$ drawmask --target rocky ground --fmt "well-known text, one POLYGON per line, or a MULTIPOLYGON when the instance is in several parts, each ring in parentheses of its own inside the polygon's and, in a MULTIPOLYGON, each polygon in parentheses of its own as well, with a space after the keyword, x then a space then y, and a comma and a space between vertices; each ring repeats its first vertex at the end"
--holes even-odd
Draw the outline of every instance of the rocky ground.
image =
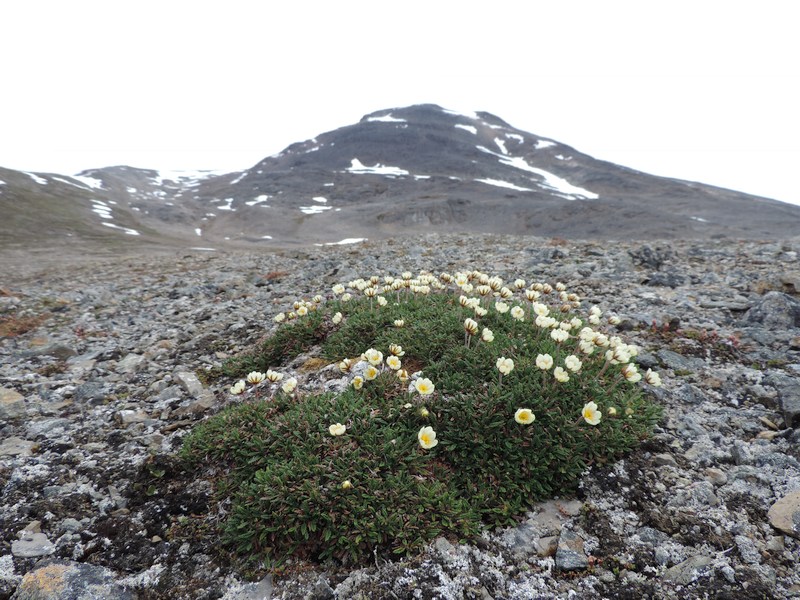
POLYGON ((28 264, 0 260, 0 598, 260 599, 389 598, 800 598, 800 239, 778 242, 577 243, 533 238, 488 236, 427 236, 379 243, 257 254, 186 251, 110 259, 28 264), (212 522, 202 516, 223 514, 203 476, 182 472, 174 454, 192 425, 234 400, 227 392, 230 380, 203 384, 202 373, 249 346, 273 327, 272 317, 299 296, 307 296, 358 276, 424 269, 451 271, 476 268, 505 277, 564 281, 588 300, 620 315, 626 339, 644 348, 640 362, 661 372, 665 384, 656 393, 666 412, 654 435, 640 450, 614 465, 589 469, 577 495, 541 504, 514 528, 487 532, 470 546, 438 538, 424 554, 393 562, 377 554, 373 564, 356 569, 334 564, 290 564, 278 573, 239 573, 219 549, 212 522))

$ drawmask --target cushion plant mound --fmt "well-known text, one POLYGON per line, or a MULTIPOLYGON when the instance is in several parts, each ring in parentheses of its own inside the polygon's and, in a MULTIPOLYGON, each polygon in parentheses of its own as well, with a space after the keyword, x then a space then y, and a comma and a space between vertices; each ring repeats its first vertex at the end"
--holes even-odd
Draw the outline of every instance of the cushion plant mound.
POLYGON ((296 302, 291 313, 277 315, 278 327, 255 352, 224 365, 229 374, 248 378, 230 389, 246 399, 199 425, 185 440, 182 457, 192 466, 214 466, 226 476, 218 482, 217 493, 232 502, 222 532, 225 543, 242 558, 277 562, 294 555, 318 559, 369 560, 375 550, 407 553, 444 534, 467 540, 485 525, 512 525, 536 501, 570 492, 587 466, 612 460, 635 447, 649 434, 661 411, 645 397, 642 384, 661 385, 656 372, 639 373, 634 361, 638 350, 611 334, 615 317, 605 318, 597 306, 585 312, 577 295, 567 292, 562 284, 511 282, 476 272, 362 279, 335 286, 328 297, 296 302), (300 354, 310 352, 336 367, 339 393, 321 393, 298 384, 285 366, 300 354))

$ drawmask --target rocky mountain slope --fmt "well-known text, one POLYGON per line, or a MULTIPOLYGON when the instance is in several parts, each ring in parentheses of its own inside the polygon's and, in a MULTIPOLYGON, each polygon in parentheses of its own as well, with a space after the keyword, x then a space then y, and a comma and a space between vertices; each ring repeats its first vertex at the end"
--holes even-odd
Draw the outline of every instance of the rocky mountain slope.
MULTIPOLYGON (((96 597, 130 599, 424 599, 787 598, 800 596, 800 275, 798 242, 675 241, 662 245, 629 241, 610 244, 495 235, 424 235, 344 247, 322 247, 274 252, 179 252, 12 271, 0 265, 0 598, 53 598, 96 597), (215 526, 227 507, 213 498, 207 477, 182 471, 174 456, 185 434, 201 419, 242 398, 229 395, 230 380, 204 385, 197 375, 250 345, 273 327, 272 317, 295 300, 357 277, 427 269, 435 272, 474 268, 512 279, 563 281, 587 301, 621 317, 621 336, 642 348, 638 362, 661 373, 664 385, 653 392, 666 411, 651 440, 616 465, 589 468, 576 495, 537 505, 516 527, 487 531, 470 545, 439 538, 423 554, 404 558, 376 555, 374 564, 357 569, 336 564, 293 563, 273 575, 257 570, 249 583, 220 550, 215 526)), ((297 371, 300 391, 316 389, 326 371, 297 371)))
POLYGON ((555 236, 571 239, 736 238, 780 238, 800 233, 800 207, 710 186, 646 174, 590 157, 562 143, 516 129, 491 113, 457 114, 431 104, 375 112, 350 125, 293 145, 240 173, 168 173, 122 166, 90 170, 76 176, 18 172, 0 168, 0 248, 27 248, 45 245, 63 247, 91 242, 127 247, 141 245, 224 247, 269 247, 316 243, 328 244, 422 232, 474 232, 555 236))

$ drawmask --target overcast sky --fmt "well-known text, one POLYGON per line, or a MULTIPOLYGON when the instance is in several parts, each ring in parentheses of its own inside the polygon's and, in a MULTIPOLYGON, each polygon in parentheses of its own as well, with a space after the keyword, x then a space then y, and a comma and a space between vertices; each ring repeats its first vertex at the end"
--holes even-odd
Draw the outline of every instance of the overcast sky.
POLYGON ((5 0, 1 12, 0 57, 0 167, 72 174, 84 169, 121 164, 158 169, 244 169, 296 142, 359 120, 366 112, 427 102, 462 111, 485 110, 526 131, 563 142, 593 156, 647 172, 708 183, 800 204, 797 176, 800 163, 800 48, 795 3, 782 0, 557 1, 503 0, 306 1, 56 0, 5 0))

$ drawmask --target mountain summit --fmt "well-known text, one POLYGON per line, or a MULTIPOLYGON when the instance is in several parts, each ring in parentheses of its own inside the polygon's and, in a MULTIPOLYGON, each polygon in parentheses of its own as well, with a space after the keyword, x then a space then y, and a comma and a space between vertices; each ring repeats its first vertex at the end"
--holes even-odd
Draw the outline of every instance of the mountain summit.
POLYGON ((121 239, 215 247, 331 243, 423 232, 484 232, 591 239, 700 238, 714 237, 772 238, 796 235, 800 232, 800 207, 707 185, 651 175, 593 158, 564 144, 517 129, 488 112, 461 114, 430 104, 376 111, 349 125, 290 146, 244 171, 232 173, 168 173, 122 166, 90 170, 73 177, 0 169, 0 209, 6 218, 0 225, 0 242, 23 243, 20 233, 35 230, 53 242, 84 239, 121 239))

